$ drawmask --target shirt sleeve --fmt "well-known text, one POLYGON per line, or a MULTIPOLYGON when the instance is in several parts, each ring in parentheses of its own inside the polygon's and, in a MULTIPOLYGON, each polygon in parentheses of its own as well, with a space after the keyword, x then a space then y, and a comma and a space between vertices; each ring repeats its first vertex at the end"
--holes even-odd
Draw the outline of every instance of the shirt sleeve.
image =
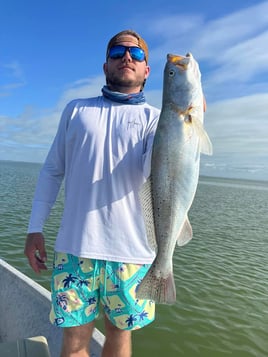
POLYGON ((69 103, 64 110, 61 117, 57 132, 44 164, 40 172, 32 204, 32 208, 28 228, 28 233, 38 232, 42 232, 44 225, 57 198, 65 173, 65 138, 69 120, 71 116, 73 106, 69 103))

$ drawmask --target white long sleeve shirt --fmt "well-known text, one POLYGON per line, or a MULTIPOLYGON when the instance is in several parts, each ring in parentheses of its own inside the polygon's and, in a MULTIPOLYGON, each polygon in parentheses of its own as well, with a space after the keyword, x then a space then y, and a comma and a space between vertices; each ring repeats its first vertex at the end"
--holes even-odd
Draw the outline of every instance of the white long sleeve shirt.
POLYGON ((63 112, 55 138, 39 176, 33 203, 28 232, 41 232, 45 222, 56 199, 63 179, 65 179, 65 198, 63 215, 55 245, 55 250, 83 257, 140 264, 151 263, 155 255, 148 243, 146 236, 144 223, 138 196, 140 188, 149 174, 152 145, 159 115, 159 110, 147 104, 130 105, 113 102, 102 96, 94 98, 75 100, 68 104, 63 112))

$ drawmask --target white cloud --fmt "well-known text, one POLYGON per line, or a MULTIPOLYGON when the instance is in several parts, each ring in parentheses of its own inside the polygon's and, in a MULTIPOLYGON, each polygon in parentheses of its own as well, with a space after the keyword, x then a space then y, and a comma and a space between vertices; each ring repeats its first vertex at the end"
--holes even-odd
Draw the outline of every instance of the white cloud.
POLYGON ((24 76, 23 71, 19 62, 17 61, 12 61, 8 63, 0 63, 0 97, 10 96, 12 92, 16 89, 25 85, 26 83, 24 76))
POLYGON ((256 90, 260 92, 267 91, 268 71, 268 53, 265 49, 265 45, 268 41, 268 1, 246 8, 220 18, 206 20, 204 16, 185 14, 170 14, 152 18, 146 26, 148 36, 155 45, 150 51, 150 60, 152 64, 154 77, 157 66, 165 61, 164 56, 168 53, 175 53, 184 54, 190 50, 200 63, 205 91, 212 101, 239 95, 243 96, 253 94, 256 90))
POLYGON ((247 171, 247 178, 259 178, 267 180, 268 176, 268 109, 267 105, 268 99, 268 93, 264 94, 257 94, 240 98, 236 98, 213 103, 208 108, 205 119, 205 124, 213 145, 214 154, 210 158, 203 156, 202 163, 204 170, 209 174, 215 174, 223 171, 230 176, 237 172, 238 176, 246 176, 247 171))
POLYGON ((226 49, 248 40, 254 38, 267 29, 268 19, 268 1, 235 12, 229 15, 213 20, 207 22, 199 28, 198 36, 196 36, 195 45, 196 52, 201 54, 202 58, 210 59, 213 62, 221 61, 220 53, 224 53, 226 49))
POLYGON ((78 80, 70 85, 68 87, 62 95, 59 101, 57 106, 61 109, 63 109, 63 108, 67 103, 75 98, 86 98, 101 95, 101 89, 104 84, 105 84, 105 80, 104 75, 97 75, 99 76, 88 78, 86 78, 78 80))
POLYGON ((33 107, 28 107, 19 115, 15 117, 10 117, 4 116, 0 117, 0 136, 1 140, 0 147, 0 159, 9 159, 21 161, 25 161, 42 162, 44 159, 55 135, 62 111, 67 103, 75 98, 82 98, 99 95, 104 80, 103 76, 98 76, 94 78, 87 78, 77 81, 69 86, 59 99, 56 105, 52 110, 44 109, 38 112, 33 107))
POLYGON ((251 80, 256 80, 256 76, 265 72, 268 76, 268 52, 263 50, 263 43, 268 43, 268 30, 255 37, 239 43, 231 47, 227 48, 219 55, 219 59, 216 60, 218 64, 217 68, 209 72, 208 79, 212 82, 211 85, 218 85, 221 83, 232 82, 235 86, 239 80, 239 82, 246 83, 251 80))

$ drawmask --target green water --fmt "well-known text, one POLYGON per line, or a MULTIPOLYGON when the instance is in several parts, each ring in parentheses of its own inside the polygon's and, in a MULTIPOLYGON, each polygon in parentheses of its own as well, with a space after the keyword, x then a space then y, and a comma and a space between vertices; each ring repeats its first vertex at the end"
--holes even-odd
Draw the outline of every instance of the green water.
MULTIPOLYGON (((267 334, 268 318, 268 270, 267 266, 268 248, 268 183, 208 178, 201 178, 195 200, 190 213, 190 217, 195 237, 188 245, 176 249, 174 256, 174 271, 177 289, 177 303, 172 306, 157 305, 156 321, 148 327, 133 333, 133 357, 153 356, 158 357, 223 357, 227 356, 244 357, 268 357, 268 338, 267 334)), ((0 213, 0 256, 24 273, 33 278, 48 289, 50 271, 38 277, 29 268, 23 254, 24 242, 35 184, 40 166, 36 164, 0 162, 0 194, 1 198, 0 213)), ((50 265, 53 251, 53 243, 59 223, 62 206, 62 195, 54 209, 45 229, 50 265)), ((102 330, 102 323, 98 322, 98 327, 102 330)))

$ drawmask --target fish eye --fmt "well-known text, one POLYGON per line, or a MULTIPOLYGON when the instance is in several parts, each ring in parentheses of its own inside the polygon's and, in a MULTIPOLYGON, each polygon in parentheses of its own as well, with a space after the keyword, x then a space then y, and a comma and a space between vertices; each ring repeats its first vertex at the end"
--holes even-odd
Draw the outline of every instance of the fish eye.
POLYGON ((175 71, 174 70, 170 70, 169 72, 169 76, 172 77, 175 75, 175 71))

